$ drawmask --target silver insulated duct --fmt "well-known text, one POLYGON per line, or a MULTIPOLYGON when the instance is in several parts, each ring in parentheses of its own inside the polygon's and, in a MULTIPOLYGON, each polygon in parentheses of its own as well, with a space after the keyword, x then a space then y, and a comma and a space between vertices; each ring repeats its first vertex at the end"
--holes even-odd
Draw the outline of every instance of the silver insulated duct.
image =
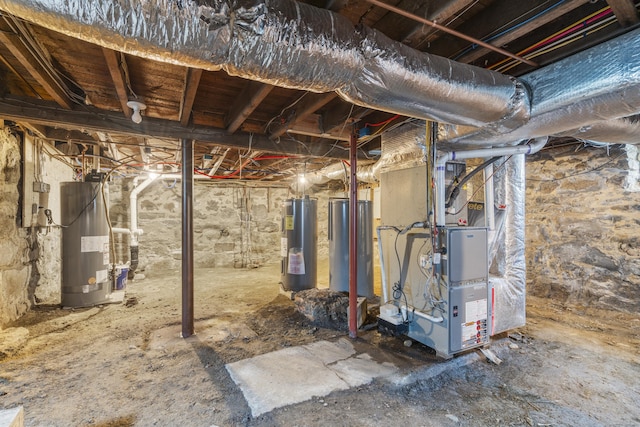
MULTIPOLYGON (((529 138, 562 134, 568 131, 579 132, 586 131, 590 128, 599 128, 596 138, 604 142, 616 142, 616 138, 624 138, 620 132, 628 123, 622 122, 609 126, 610 135, 604 131, 605 127, 601 122, 634 115, 640 113, 640 28, 617 38, 579 53, 541 69, 532 72, 519 79, 528 86, 532 95, 531 120, 521 127, 511 132, 498 132, 490 128, 475 129, 457 126, 442 126, 440 134, 442 142, 485 145, 489 143, 498 145, 529 138)), ((626 126, 628 135, 633 126, 626 126)), ((640 138, 631 141, 638 142, 640 138)))
POLYGON ((478 127, 488 127, 497 132, 507 132, 524 124, 529 117, 529 96, 524 86, 514 79, 496 72, 451 61, 411 49, 367 27, 357 29, 342 15, 289 0, 257 0, 240 2, 225 0, 0 0, 0 9, 46 28, 105 47, 154 60, 209 70, 224 70, 230 74, 279 86, 317 92, 337 91, 347 100, 364 106, 419 118, 478 127))
MULTIPOLYGON (((367 27, 356 28, 344 17, 331 11, 287 0, 0 0, 0 9, 25 20, 88 42, 153 60, 208 70, 224 70, 230 74, 279 86, 317 92, 337 91, 347 101, 372 108, 453 125, 441 132, 440 142, 474 145, 505 145, 516 141, 582 129, 598 122, 640 114, 640 28, 517 79, 492 71, 460 63, 414 50, 367 27)), ((608 137, 601 132, 601 140, 608 137)))
MULTIPOLYGON (((381 138, 382 150, 380 159, 374 163, 357 166, 357 181, 371 183, 378 182, 381 172, 409 167, 424 163, 426 144, 426 123, 422 120, 401 125, 397 128, 384 133, 381 138)), ((298 183, 294 183, 291 187, 300 191, 305 191, 313 185, 318 185, 334 180, 347 180, 349 176, 348 167, 342 162, 338 162, 311 173, 305 174, 305 182, 302 186, 298 183)))

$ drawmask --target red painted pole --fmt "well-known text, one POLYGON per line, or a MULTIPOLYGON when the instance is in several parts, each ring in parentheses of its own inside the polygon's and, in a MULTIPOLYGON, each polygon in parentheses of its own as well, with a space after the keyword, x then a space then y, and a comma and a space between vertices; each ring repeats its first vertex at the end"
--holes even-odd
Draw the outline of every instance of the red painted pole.
POLYGON ((350 209, 349 224, 349 320, 349 338, 357 338, 357 235, 358 190, 357 183, 357 134, 354 126, 350 139, 350 192, 349 205, 350 209))

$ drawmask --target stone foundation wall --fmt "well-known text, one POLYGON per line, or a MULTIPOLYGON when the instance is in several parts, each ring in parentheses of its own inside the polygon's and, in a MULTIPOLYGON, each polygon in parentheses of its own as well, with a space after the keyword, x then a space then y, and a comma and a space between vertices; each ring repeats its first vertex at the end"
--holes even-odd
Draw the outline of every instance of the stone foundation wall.
MULTIPOLYGON (((287 187, 245 186, 217 181, 196 180, 194 184, 194 268, 211 267, 233 267, 240 268, 257 266, 280 261, 280 248, 282 203, 293 196, 287 187)), ((138 195, 138 226, 145 231, 139 238, 139 271, 150 275, 165 269, 181 269, 181 185, 179 180, 158 179, 138 195)), ((110 217, 114 227, 129 228, 129 195, 134 187, 132 179, 117 179, 109 185, 110 201, 110 217)), ((327 223, 328 197, 336 197, 339 193, 324 191, 310 196, 317 198, 318 224, 318 256, 328 256, 327 223)), ((129 236, 116 235, 117 259, 120 263, 129 261, 128 247, 129 236)))
POLYGON ((552 298, 559 301, 632 312, 640 311, 640 192, 637 184, 638 154, 636 147, 612 148, 608 154, 606 148, 584 148, 576 152, 576 145, 542 152, 527 159, 527 211, 526 231, 528 292, 533 295, 552 298))
POLYGON ((27 311, 31 304, 29 297, 29 283, 31 271, 29 260, 30 249, 27 240, 27 232, 18 226, 19 187, 21 178, 21 154, 19 137, 10 133, 7 128, 0 128, 0 288, 0 326, 5 325, 11 321, 16 319, 27 311))

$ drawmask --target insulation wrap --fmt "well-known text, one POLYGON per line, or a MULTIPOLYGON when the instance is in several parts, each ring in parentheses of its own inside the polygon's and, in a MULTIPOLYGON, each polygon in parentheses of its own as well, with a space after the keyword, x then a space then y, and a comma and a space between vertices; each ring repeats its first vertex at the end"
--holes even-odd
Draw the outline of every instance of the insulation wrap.
MULTIPOLYGON (((473 129, 456 126, 445 126, 440 130, 441 142, 485 145, 490 142, 494 144, 507 144, 513 141, 542 136, 555 135, 565 132, 586 127, 598 122, 630 116, 640 113, 640 28, 521 77, 521 81, 528 86, 532 95, 531 102, 531 118, 528 123, 511 132, 500 132, 488 127, 473 129)), ((608 142, 606 134, 600 133, 601 142, 608 142)))
MULTIPOLYGON (((374 163, 357 166, 357 181, 372 183, 378 182, 381 172, 415 166, 424 162, 426 139, 426 123, 422 121, 414 121, 384 133, 381 138, 382 152, 380 159, 374 163)), ((332 180, 346 180, 349 175, 349 168, 342 162, 332 164, 312 173, 305 174, 305 190, 314 184, 322 184, 332 180)), ((291 185, 294 189, 297 184, 291 185)))
POLYGON ((316 92, 336 91, 348 101, 364 106, 419 118, 471 126, 487 126, 497 132, 507 132, 524 124, 529 116, 529 93, 520 82, 502 74, 420 52, 390 39, 377 31, 364 27, 355 28, 347 18, 331 11, 287 0, 0 0, 0 9, 33 23, 97 45, 158 61, 207 70, 224 70, 233 75, 283 87, 316 92))
MULTIPOLYGON (((494 177, 495 198, 496 202, 507 206, 504 218, 500 228, 495 234, 495 239, 498 243, 490 255, 492 262, 489 279, 494 303, 494 321, 492 335, 522 326, 526 323, 526 274, 525 239, 525 154, 511 156, 502 167, 496 166, 494 177)), ((490 241, 490 247, 495 247, 490 241)))
POLYGON ((408 116, 442 122, 478 126, 489 125, 499 131, 506 131, 524 124, 529 116, 529 95, 524 86, 513 78, 491 71, 418 51, 391 39, 378 31, 360 25, 358 29, 362 38, 361 47, 365 60, 363 71, 338 91, 343 98, 353 103, 408 116))
POLYGON ((564 137, 572 137, 582 141, 601 142, 620 144, 636 144, 640 143, 640 119, 636 117, 602 121, 592 123, 575 130, 559 133, 555 136, 564 137))

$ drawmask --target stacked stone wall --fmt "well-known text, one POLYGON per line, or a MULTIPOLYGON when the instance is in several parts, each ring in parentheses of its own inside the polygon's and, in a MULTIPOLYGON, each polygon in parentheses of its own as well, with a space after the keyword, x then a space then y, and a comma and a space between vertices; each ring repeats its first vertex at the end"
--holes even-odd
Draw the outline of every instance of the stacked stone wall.
POLYGON ((574 146, 546 150, 527 159, 527 214, 526 229, 528 293, 564 302, 632 312, 640 312, 640 194, 637 183, 637 147, 585 148, 578 149, 574 146))
POLYGON ((6 127, 0 130, 0 293, 0 327, 16 319, 27 311, 31 304, 29 297, 29 283, 31 270, 29 262, 29 256, 30 248, 28 244, 26 232, 18 225, 19 187, 21 176, 21 165, 20 142, 19 137, 11 133, 6 127))
MULTIPOLYGON (((195 268, 218 267, 228 267, 245 268, 280 262, 280 249, 282 205, 285 200, 295 196, 287 186, 245 186, 217 181, 195 180, 194 187, 193 213, 194 219, 194 264, 195 268)), ((181 269, 181 186, 179 180, 158 179, 138 195, 138 224, 144 231, 139 240, 139 271, 151 275, 165 269, 181 269)), ((117 179, 109 185, 111 203, 110 216, 114 227, 129 228, 129 196, 134 186, 132 179, 117 179)), ((317 199, 318 225, 318 257, 328 256, 327 218, 328 198, 343 194, 330 191, 321 191, 310 196, 317 199)), ((116 236, 117 262, 128 262, 128 236, 116 236)))

